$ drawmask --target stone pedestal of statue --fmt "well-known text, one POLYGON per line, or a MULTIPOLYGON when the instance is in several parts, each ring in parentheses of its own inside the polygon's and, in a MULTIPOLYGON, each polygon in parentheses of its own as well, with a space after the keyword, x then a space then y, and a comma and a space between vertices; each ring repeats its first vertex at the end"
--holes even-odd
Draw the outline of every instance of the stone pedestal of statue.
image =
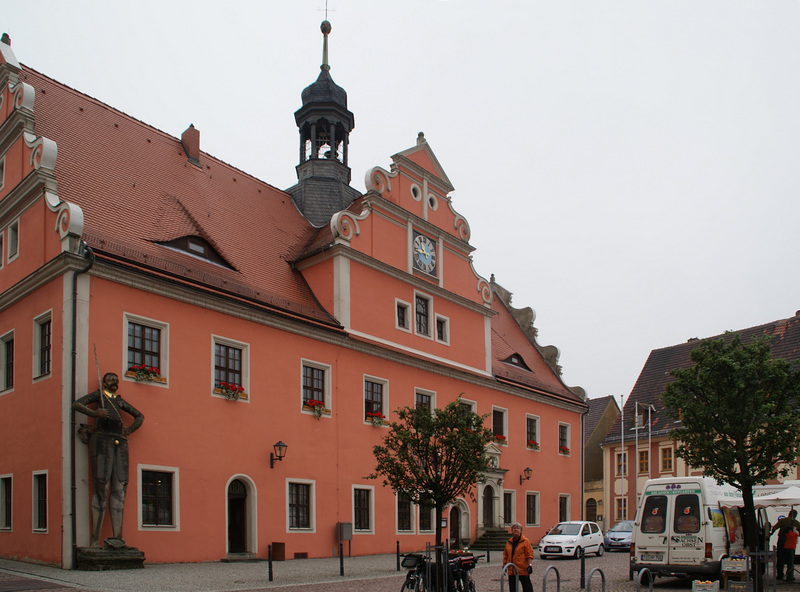
POLYGON ((121 546, 116 543, 119 539, 106 539, 104 547, 77 547, 77 570, 89 571, 117 570, 128 569, 142 569, 145 557, 143 552, 136 548, 124 546, 124 541, 121 546))

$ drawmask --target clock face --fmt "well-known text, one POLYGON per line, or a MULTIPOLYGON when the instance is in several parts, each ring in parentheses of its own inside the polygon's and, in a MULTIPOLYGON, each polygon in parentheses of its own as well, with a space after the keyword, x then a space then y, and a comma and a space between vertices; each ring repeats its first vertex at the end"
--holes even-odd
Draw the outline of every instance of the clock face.
POLYGON ((429 274, 434 275, 436 270, 436 250, 434 242, 424 235, 416 234, 413 241, 413 257, 414 267, 429 274))

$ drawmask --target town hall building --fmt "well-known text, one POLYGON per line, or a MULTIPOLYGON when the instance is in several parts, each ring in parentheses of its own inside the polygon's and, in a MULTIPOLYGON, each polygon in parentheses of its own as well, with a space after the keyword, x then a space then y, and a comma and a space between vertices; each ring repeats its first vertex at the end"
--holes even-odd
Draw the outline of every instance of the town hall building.
MULTIPOLYGON (((129 436, 130 460, 123 526, 124 540, 154 562, 198 562, 243 556, 266 557, 268 545, 288 558, 332 556, 343 538, 346 552, 359 555, 423 549, 441 527, 451 545, 466 546, 488 531, 520 521, 533 541, 558 520, 581 518, 584 390, 563 383, 556 348, 537 343, 532 309, 511 306, 511 293, 473 267, 470 226, 451 199, 452 184, 424 135, 403 140, 388 164, 366 171, 366 192, 352 188, 348 158, 355 121, 344 90, 333 82, 326 52, 318 78, 304 90, 295 117, 299 135, 298 183, 283 191, 205 153, 200 146, 200 131, 190 125, 178 139, 19 63, 5 35, 0 52, 0 448, 0 557, 75 567, 76 549, 89 546, 92 485, 88 449, 79 436, 81 424, 95 421, 73 411, 73 402, 98 388, 100 373, 117 372, 121 397, 145 416, 141 428, 129 436), (416 506, 368 476, 375 468, 372 447, 382 441, 399 407, 441 407, 459 398, 486 419, 496 438, 486 449, 492 464, 472 492, 447 508, 445 524, 434 524, 432 509, 416 506)), ((326 48, 330 24, 322 25, 326 48)))

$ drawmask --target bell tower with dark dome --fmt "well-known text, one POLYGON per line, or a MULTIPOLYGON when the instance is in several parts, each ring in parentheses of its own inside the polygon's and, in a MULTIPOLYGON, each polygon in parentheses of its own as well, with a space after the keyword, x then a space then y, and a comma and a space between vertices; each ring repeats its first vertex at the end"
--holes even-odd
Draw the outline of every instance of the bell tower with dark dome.
POLYGON ((347 92, 332 80, 328 58, 328 36, 331 31, 331 24, 326 20, 320 25, 323 36, 323 60, 317 80, 302 91, 302 107, 295 112, 295 118, 299 131, 299 163, 297 168, 298 183, 287 190, 297 207, 314 226, 321 226, 327 223, 335 212, 346 209, 361 193, 350 186, 351 171, 348 165, 348 153, 349 135, 355 124, 353 113, 347 109, 347 92))

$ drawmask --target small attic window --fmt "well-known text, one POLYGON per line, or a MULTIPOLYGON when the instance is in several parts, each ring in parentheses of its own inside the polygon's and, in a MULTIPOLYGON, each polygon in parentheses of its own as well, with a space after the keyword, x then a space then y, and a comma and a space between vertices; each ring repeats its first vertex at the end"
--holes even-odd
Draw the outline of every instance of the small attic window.
POLYGON ((234 269, 213 247, 210 243, 203 238, 198 236, 185 236, 165 242, 159 244, 166 247, 185 252, 191 255, 214 263, 230 269, 234 269))
POLYGON ((504 363, 512 365, 525 370, 531 372, 530 368, 526 364, 520 354, 515 353, 503 360, 504 363))

